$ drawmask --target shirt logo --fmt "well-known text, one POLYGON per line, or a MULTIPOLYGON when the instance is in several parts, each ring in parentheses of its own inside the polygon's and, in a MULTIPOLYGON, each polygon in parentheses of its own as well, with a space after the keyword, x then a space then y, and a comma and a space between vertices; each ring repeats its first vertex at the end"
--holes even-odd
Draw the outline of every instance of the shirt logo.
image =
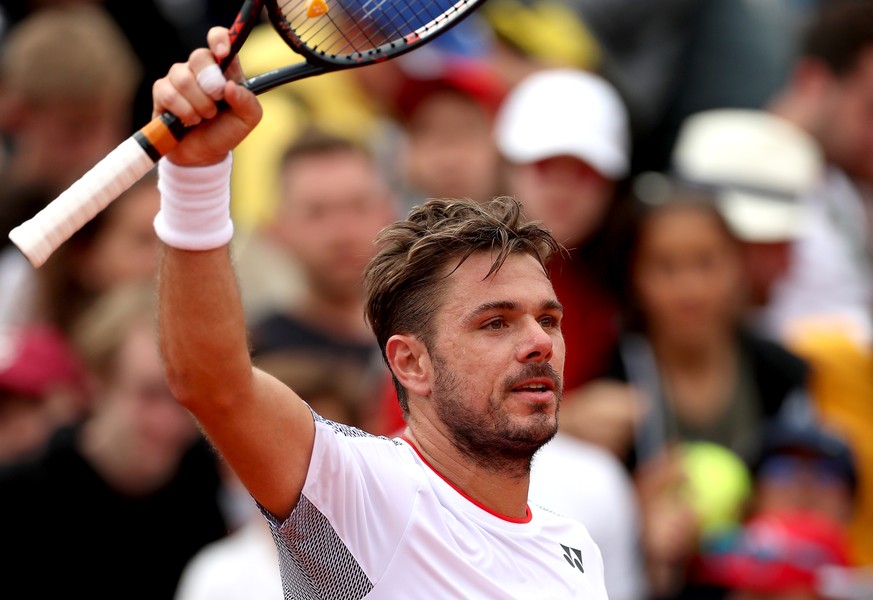
POLYGON ((569 547, 563 544, 560 544, 564 551, 564 558, 572 567, 577 568, 584 574, 584 570, 581 552, 579 549, 569 547))

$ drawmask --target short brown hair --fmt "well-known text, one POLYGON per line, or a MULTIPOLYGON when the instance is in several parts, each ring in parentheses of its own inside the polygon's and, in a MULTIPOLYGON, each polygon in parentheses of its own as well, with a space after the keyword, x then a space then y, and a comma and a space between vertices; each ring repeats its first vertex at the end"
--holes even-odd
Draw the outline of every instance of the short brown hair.
POLYGON ((360 154, 370 160, 374 159, 369 149, 352 138, 335 134, 315 126, 310 126, 305 129, 285 148, 280 160, 281 165, 286 166, 302 158, 348 152, 360 154))
MULTIPOLYGON (((364 275, 366 295, 366 316, 374 332, 386 362, 385 346, 390 336, 400 332, 415 335, 428 345, 433 335, 433 315, 439 307, 447 275, 446 266, 456 260, 455 269, 476 251, 494 251, 495 257, 488 275, 497 271, 511 253, 526 253, 536 257, 547 274, 546 263, 562 247, 539 222, 526 221, 522 216, 522 206, 515 198, 499 197, 484 204, 467 199, 431 199, 412 209, 405 220, 399 221, 383 229, 375 241, 381 247, 368 265, 364 275)), ((406 394, 395 377, 394 382, 402 408, 407 411, 406 394)))
POLYGON ((865 50, 873 48, 873 4, 868 0, 829 0, 812 19, 803 38, 802 54, 822 61, 837 76, 845 75, 854 70, 861 55, 865 50))
POLYGON ((103 7, 86 4, 63 4, 39 9, 10 29, 0 54, 0 76, 6 89, 13 90, 30 103, 36 105, 61 102, 86 102, 109 95, 132 99, 142 75, 142 65, 122 30, 103 7))

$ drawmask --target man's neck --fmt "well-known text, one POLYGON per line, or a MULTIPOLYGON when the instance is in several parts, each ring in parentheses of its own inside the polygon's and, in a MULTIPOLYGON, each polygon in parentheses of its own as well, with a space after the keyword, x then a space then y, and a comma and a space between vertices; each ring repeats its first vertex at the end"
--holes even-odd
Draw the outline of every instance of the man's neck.
POLYGON ((488 468, 466 456, 443 432, 431 427, 416 428, 416 433, 408 426, 402 437, 414 447, 426 463, 441 477, 468 499, 500 517, 515 520, 525 520, 528 515, 528 497, 530 477, 530 461, 522 461, 513 469, 507 469, 505 464, 502 469, 488 468))

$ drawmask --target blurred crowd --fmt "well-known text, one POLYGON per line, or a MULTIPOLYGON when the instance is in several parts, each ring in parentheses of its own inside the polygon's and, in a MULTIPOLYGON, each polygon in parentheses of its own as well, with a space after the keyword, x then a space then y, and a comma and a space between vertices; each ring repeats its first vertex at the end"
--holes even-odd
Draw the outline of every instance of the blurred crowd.
MULTIPOLYGON (((559 435, 533 458, 530 501, 582 520, 602 552, 610 600, 873 600, 873 0, 488 0, 475 14, 424 47, 391 61, 302 80, 263 94, 264 120, 233 155, 234 250, 255 363, 293 386, 320 415, 382 436, 402 430, 402 412, 378 347, 363 317, 363 272, 376 232, 427 198, 515 196, 566 248, 548 267, 565 315, 561 326, 568 347, 559 435)), ((202 43, 210 25, 230 25, 239 6, 228 0, 0 1, 0 510, 0 543, 10 546, 4 595, 201 599, 281 598, 275 551, 258 508, 165 386, 156 349, 153 288, 158 244, 151 223, 160 203, 154 172, 133 186, 72 237, 38 270, 6 238, 10 229, 27 220, 151 117, 150 84, 202 43)), ((239 56, 250 76, 298 60, 265 22, 255 28, 239 56)))

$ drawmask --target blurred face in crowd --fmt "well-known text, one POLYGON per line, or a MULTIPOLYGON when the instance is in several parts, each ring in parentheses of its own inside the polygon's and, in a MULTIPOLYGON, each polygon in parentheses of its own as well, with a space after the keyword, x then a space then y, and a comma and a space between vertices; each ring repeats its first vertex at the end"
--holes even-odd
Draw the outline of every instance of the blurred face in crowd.
POLYGON ((756 481, 756 506, 761 510, 813 510, 842 523, 848 523, 851 518, 854 500, 849 482, 842 474, 842 468, 825 457, 809 455, 800 452, 774 455, 765 460, 761 466, 756 481))
POLYGON ((531 219, 541 220, 559 242, 571 248, 580 244, 590 237, 603 223, 614 192, 614 184, 585 162, 570 156, 558 156, 527 164, 512 164, 507 166, 507 181, 510 192, 524 204, 526 216, 531 219))
POLYGON ((0 392, 0 463, 23 459, 39 449, 45 444, 56 427, 60 424, 48 408, 42 399, 10 394, 4 390, 0 392))
POLYGON ((862 52, 854 69, 841 76, 836 76, 824 67, 812 68, 820 95, 818 117, 815 134, 819 138, 828 159, 851 175, 873 183, 873 46, 862 52))
POLYGON ((70 185, 98 162, 126 137, 129 124, 129 110, 128 105, 111 96, 76 102, 53 102, 34 107, 27 111, 17 129, 16 148, 21 164, 16 167, 21 169, 20 176, 41 181, 51 188, 62 190, 70 185))
POLYGON ((499 155, 491 131, 492 124, 490 115, 480 104, 462 94, 450 91, 441 91, 433 94, 418 105, 408 121, 407 127, 409 146, 406 155, 408 180, 412 187, 428 197, 451 198, 471 198, 477 201, 487 201, 493 196, 497 185, 499 169, 499 155))
POLYGON ((756 306, 763 306, 768 302, 773 284, 787 273, 790 265, 790 255, 791 249, 790 242, 748 242, 743 242, 743 249, 745 257, 745 267, 748 279, 749 297, 750 302, 756 306))
POLYGON ((640 229, 637 252, 632 273, 637 300, 650 333, 690 346, 708 338, 711 332, 723 331, 733 326, 739 315, 739 293, 743 287, 742 260, 739 248, 713 212, 702 206, 678 203, 657 208, 646 217, 640 229))
POLYGON ((117 355, 114 370, 102 391, 101 399, 96 408, 96 415, 88 424, 93 435, 89 438, 92 450, 100 451, 104 457, 109 456, 115 474, 123 476, 125 488, 131 493, 152 491, 167 482, 177 470, 180 460, 197 436, 197 428, 190 414, 175 401, 165 381, 153 324, 149 321, 143 321, 130 332, 117 355))
POLYGON ((117 284, 151 280, 155 274, 159 245, 152 223, 160 207, 160 195, 153 179, 148 179, 133 187, 111 204, 104 213, 106 220, 78 265, 81 277, 94 292, 102 292, 117 284))
POLYGON ((396 208, 395 200, 374 163, 365 155, 356 151, 341 150, 296 158, 284 168, 282 175, 282 196, 274 224, 276 237, 300 264, 309 282, 319 296, 339 299, 360 296, 362 292, 362 274, 366 264, 375 252, 374 238, 380 229, 394 220, 396 208))

